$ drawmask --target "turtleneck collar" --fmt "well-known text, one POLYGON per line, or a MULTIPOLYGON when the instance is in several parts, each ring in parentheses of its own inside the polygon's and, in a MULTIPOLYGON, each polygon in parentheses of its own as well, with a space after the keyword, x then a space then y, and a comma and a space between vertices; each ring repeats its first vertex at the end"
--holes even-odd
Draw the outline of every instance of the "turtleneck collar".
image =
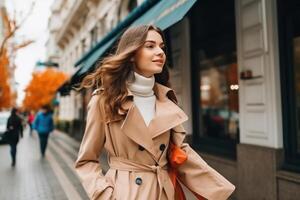
POLYGON ((135 72, 134 73, 134 78, 133 76, 130 82, 129 80, 128 87, 129 89, 134 95, 146 97, 152 96, 154 95, 153 88, 155 81, 155 80, 154 76, 153 76, 149 78, 143 76, 135 72))

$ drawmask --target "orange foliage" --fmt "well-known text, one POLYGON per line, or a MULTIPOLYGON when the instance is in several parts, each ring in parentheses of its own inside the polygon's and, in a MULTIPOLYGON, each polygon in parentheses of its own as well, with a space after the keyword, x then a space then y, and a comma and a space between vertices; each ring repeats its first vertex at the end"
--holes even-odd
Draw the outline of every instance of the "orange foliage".
POLYGON ((10 108, 11 107, 13 103, 12 94, 9 82, 9 74, 8 70, 9 64, 9 60, 7 56, 6 51, 4 51, 0 57, 0 109, 6 108, 10 108))
POLYGON ((23 101, 23 107, 27 110, 37 110, 42 107, 42 106, 50 103, 55 96, 57 90, 67 79, 68 78, 66 74, 57 70, 53 68, 48 68, 40 72, 33 72, 32 77, 32 79, 27 87, 26 86, 25 93, 25 98, 23 101))

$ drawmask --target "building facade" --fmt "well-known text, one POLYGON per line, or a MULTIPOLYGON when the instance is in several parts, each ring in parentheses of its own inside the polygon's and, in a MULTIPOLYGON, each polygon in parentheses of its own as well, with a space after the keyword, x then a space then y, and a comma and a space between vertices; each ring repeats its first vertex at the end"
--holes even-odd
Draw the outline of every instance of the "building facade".
MULTIPOLYGON (((184 125, 188 134, 187 138, 190 143, 202 156, 205 160, 237 186, 232 199, 248 200, 257 199, 300 199, 300 134, 299 117, 300 53, 300 2, 296 0, 230 0, 226 1, 208 0, 195 1, 193 6, 180 21, 167 27, 164 31, 167 37, 169 49, 171 83, 178 96, 179 104, 189 117, 189 121, 184 125)), ((60 20, 61 26, 53 36, 53 47, 58 49, 57 53, 60 64, 66 71, 75 73, 74 63, 83 56, 86 50, 93 48, 93 41, 98 41, 113 30, 115 26, 125 19, 131 8, 142 5, 145 1, 89 1, 71 13, 72 7, 70 3, 67 21, 60 20), (97 39, 92 40, 94 27, 97 27, 97 39), (80 20, 84 16, 86 20, 80 20)), ((61 97, 61 112, 67 117, 84 119, 84 110, 90 93, 82 94, 71 91, 69 96, 61 97)), ((175 1, 174 5, 180 5, 183 1, 175 1)), ((73 6, 79 4, 76 0, 73 6)), ((56 8, 62 9, 63 5, 56 8)))

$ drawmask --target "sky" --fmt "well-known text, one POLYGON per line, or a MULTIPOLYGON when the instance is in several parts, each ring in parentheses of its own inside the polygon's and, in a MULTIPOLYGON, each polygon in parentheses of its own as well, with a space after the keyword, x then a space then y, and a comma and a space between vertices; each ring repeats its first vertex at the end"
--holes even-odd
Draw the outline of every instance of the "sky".
MULTIPOLYGON (((36 3, 32 12, 20 29, 18 31, 16 35, 16 40, 31 39, 35 41, 35 42, 28 46, 22 49, 18 50, 15 61, 16 66, 15 75, 15 79, 18 84, 17 85, 18 96, 17 103, 19 105, 21 104, 25 94, 24 89, 31 79, 31 74, 34 68, 37 61, 45 61, 46 52, 46 48, 45 44, 47 40, 48 36, 48 32, 47 28, 48 24, 48 19, 51 13, 50 8, 54 0, 35 0, 36 3)), ((13 15, 14 11, 17 13, 16 17, 19 17, 19 21, 28 11, 31 4, 34 0, 6 0, 5 4, 10 15, 13 15)))

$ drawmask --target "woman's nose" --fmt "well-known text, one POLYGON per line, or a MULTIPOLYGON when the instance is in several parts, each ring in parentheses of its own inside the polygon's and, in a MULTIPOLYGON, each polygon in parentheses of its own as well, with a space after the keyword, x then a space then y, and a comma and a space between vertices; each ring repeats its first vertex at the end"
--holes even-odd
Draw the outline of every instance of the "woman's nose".
POLYGON ((156 53, 158 55, 162 56, 164 53, 164 51, 159 47, 158 46, 156 53))

